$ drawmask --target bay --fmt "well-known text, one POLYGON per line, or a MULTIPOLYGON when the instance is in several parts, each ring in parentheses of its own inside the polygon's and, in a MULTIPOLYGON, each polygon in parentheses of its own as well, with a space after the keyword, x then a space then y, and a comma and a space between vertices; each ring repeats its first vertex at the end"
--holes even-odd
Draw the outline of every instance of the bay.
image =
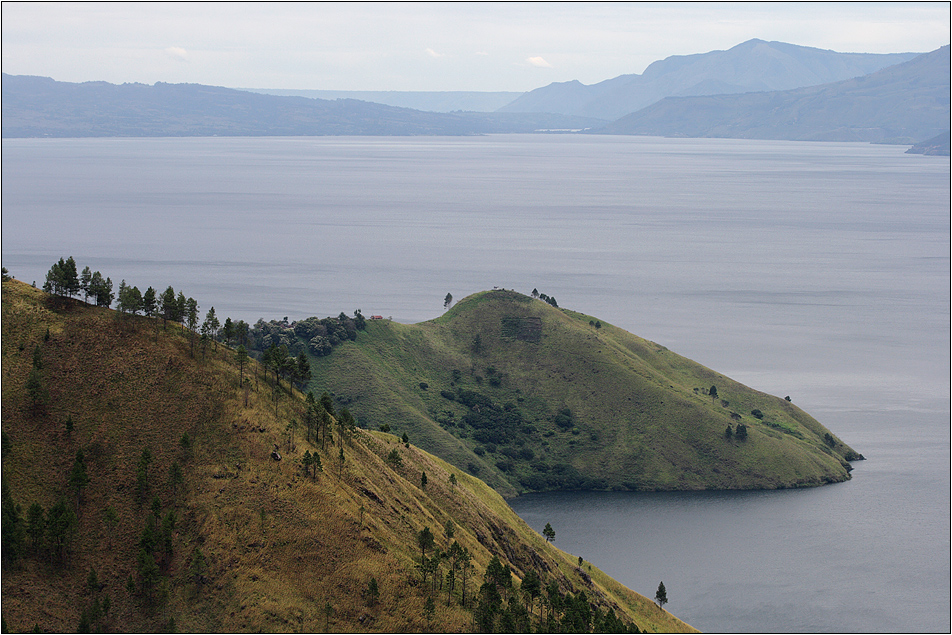
POLYGON ((447 291, 457 298, 493 286, 548 293, 566 307, 597 316, 766 392, 790 397, 864 455, 850 482, 816 489, 776 492, 546 494, 515 499, 512 506, 534 526, 552 521, 561 545, 649 597, 663 578, 673 612, 704 631, 949 631, 950 212, 949 158, 905 155, 902 147, 839 143, 516 135, 465 138, 286 138, 3 140, 2 261, 16 278, 41 284, 52 262, 68 255, 117 281, 161 290, 170 285, 232 319, 326 316, 357 309, 411 323, 439 316, 447 291))

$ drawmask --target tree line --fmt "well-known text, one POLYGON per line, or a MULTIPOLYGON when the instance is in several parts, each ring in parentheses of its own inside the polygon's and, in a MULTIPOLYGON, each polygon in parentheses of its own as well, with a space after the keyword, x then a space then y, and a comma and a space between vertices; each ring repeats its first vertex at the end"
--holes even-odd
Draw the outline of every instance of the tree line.
MULTIPOLYGON (((439 548, 429 526, 417 533, 417 544, 421 552, 416 564, 422 584, 429 593, 423 615, 430 621, 435 609, 433 598, 445 593, 445 603, 448 607, 455 602, 472 612, 474 625, 479 632, 520 633, 542 632, 559 633, 639 633, 638 625, 625 623, 612 609, 605 611, 590 601, 584 591, 564 593, 558 581, 544 579, 533 569, 528 570, 519 584, 514 581, 511 567, 502 563, 497 555, 493 555, 481 578, 473 579, 473 554, 454 540, 445 551, 439 548)), ((371 579, 363 594, 370 607, 377 602, 381 591, 376 579, 371 579)), ((455 531, 452 521, 448 519, 444 532, 449 543, 455 531)))

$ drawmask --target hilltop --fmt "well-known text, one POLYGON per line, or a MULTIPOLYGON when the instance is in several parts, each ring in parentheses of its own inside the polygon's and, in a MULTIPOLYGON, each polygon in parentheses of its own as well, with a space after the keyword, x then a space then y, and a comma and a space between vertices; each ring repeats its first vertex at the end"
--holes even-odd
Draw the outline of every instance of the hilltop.
MULTIPOLYGON (((179 325, 52 296, 15 280, 4 280, 2 301, 3 563, 2 589, 4 630, 166 632, 260 631, 455 632, 490 626, 523 629, 553 615, 575 633, 584 619, 615 631, 625 625, 651 632, 692 631, 689 626, 590 566, 555 548, 518 518, 499 495, 477 479, 394 435, 348 427, 343 410, 336 410, 321 439, 293 423, 304 418, 306 399, 285 382, 277 386, 254 361, 239 366, 234 350, 215 342, 196 343, 195 335, 179 325), (536 576, 553 591, 545 604, 526 582, 536 576), (453 565, 454 557, 435 557, 437 551, 470 554, 471 569, 453 565), (303 457, 319 456, 323 471, 305 475, 303 457), (495 581, 483 585, 487 568, 495 581)), ((372 329, 395 332, 396 325, 374 322, 372 329)))
MULTIPOLYGON (((575 489, 646 490, 767 489, 818 485, 850 479, 850 461, 862 457, 789 400, 764 394, 603 321, 514 291, 494 290, 468 296, 435 320, 412 325, 368 319, 365 330, 335 347, 330 354, 310 357, 314 386, 322 386, 355 415, 362 427, 391 429, 459 468, 482 479, 507 497, 530 491, 575 489)), ((292 347, 304 344, 287 328, 292 347)))

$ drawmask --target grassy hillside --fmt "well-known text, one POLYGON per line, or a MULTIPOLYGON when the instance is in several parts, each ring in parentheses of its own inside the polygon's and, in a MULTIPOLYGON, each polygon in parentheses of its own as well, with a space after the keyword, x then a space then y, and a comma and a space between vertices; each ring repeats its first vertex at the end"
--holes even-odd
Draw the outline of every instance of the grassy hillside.
MULTIPOLYGON (((193 349, 181 327, 68 301, 54 302, 44 293, 16 281, 5 281, 2 299, 3 622, 8 630, 68 632, 82 627, 109 632, 220 631, 466 632, 474 630, 475 595, 493 555, 512 569, 516 584, 531 571, 566 595, 584 593, 591 605, 647 632, 693 630, 669 613, 550 544, 521 521, 498 494, 477 479, 393 435, 359 430, 343 440, 336 432, 326 447, 289 434, 288 422, 301 419, 302 395, 282 395, 275 410, 271 387, 254 366, 245 369, 247 392, 241 390, 233 351, 222 346, 193 349), (438 549, 449 549, 448 528, 473 557, 466 607, 461 606, 461 577, 450 594, 448 581, 434 588, 421 582, 418 535, 429 527, 438 549), (318 454, 325 470, 316 478, 303 475, 300 461, 306 450, 318 454), (36 504, 45 520, 68 521, 38 525, 29 509, 36 504), (89 484, 75 477, 80 449, 89 484), (372 578, 380 591, 377 602, 368 593, 372 578), (396 450, 401 463, 386 459, 396 450)), ((440 324, 418 329, 374 322, 378 350, 348 347, 357 374, 388 364, 403 369, 417 354, 420 378, 428 378, 424 360, 452 353, 451 339, 433 337, 440 324), (389 359, 382 344, 389 338, 429 342, 435 347, 389 359)), ((397 381, 374 371, 375 390, 409 394, 397 381)), ((531 606, 532 624, 553 611, 536 600, 531 606)), ((416 399, 423 422, 432 394, 416 399)), ((448 434, 446 444, 465 452, 466 443, 448 434)), ((444 581, 450 564, 443 559, 438 573, 444 581)), ((408 407, 394 398, 394 414, 408 407)), ((507 593, 511 609, 519 594, 507 593)))
POLYGON ((329 390, 369 429, 386 424, 430 452, 484 480, 505 496, 547 489, 626 489, 633 490, 781 488, 817 485, 849 479, 849 463, 860 456, 790 401, 758 392, 657 345, 586 315, 566 310, 512 291, 489 291, 466 297, 438 319, 410 326, 376 319, 354 341, 341 344, 327 357, 311 358, 315 385, 329 390), (743 426, 746 439, 735 433, 743 426))

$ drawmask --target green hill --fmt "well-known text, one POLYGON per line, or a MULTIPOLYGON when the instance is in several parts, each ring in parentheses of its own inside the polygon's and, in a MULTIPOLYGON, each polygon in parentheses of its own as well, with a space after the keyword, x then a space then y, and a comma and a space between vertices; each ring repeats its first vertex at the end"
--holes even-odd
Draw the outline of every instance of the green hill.
MULTIPOLYGON (((607 628, 635 627, 647 632, 686 632, 692 628, 597 570, 552 546, 520 520, 499 495, 477 479, 391 434, 337 428, 320 440, 291 424, 302 419, 305 402, 300 393, 272 385, 257 364, 237 365, 234 351, 220 344, 194 345, 194 336, 179 325, 52 297, 19 281, 2 282, 2 611, 4 632, 252 632, 469 632, 488 624, 518 632, 536 628, 580 630, 607 628), (532 573, 554 591, 545 602, 524 583, 532 573), (494 557, 510 570, 482 590, 494 557), (471 569, 438 552, 453 553, 453 542, 470 554, 471 569), (305 476, 302 458, 318 455, 324 471, 305 476), (423 555, 419 537, 427 532, 434 540, 423 555)), ((429 338, 397 325, 374 323, 365 343, 429 338)), ((361 348, 335 350, 350 356, 361 348)))
POLYGON ((667 490, 784 488, 817 485, 849 479, 850 465, 859 455, 790 401, 758 392, 657 345, 589 316, 563 309, 512 291, 496 290, 469 295, 436 320, 413 325, 371 319, 356 339, 339 344, 328 356, 312 357, 313 385, 328 390, 369 429, 384 425, 461 469, 481 478, 506 497, 529 491, 564 489, 667 490))

